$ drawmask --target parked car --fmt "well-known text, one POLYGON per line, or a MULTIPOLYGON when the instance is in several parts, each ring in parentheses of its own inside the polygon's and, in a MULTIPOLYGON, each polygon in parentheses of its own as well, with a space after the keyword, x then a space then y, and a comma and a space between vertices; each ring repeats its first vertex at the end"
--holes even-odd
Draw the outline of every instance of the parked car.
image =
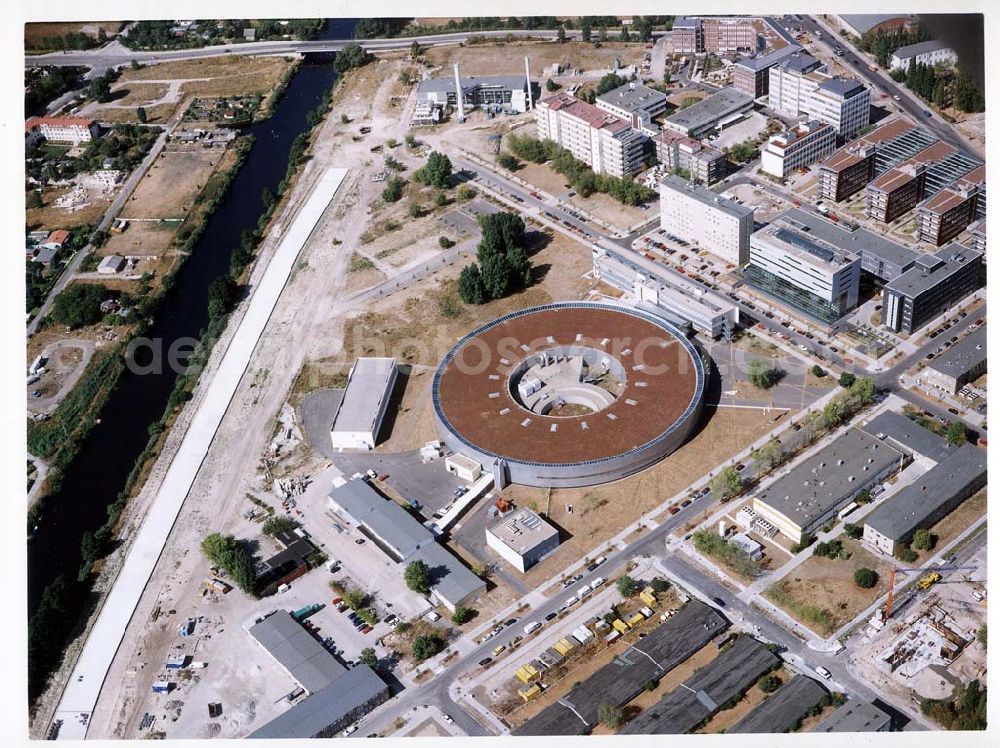
POLYGON ((825 679, 829 679, 833 677, 829 670, 822 666, 818 666, 814 669, 819 675, 825 679))
POLYGON ((545 616, 545 622, 549 622, 553 620, 558 617, 558 613, 554 612, 551 612, 545 616))
POLYGON ((453 719, 450 715, 446 714, 443 714, 443 719, 447 724, 451 724, 455 721, 453 719))
POLYGON ((478 663, 479 666, 484 667, 492 662, 492 658, 490 657, 486 657, 481 660, 478 663))

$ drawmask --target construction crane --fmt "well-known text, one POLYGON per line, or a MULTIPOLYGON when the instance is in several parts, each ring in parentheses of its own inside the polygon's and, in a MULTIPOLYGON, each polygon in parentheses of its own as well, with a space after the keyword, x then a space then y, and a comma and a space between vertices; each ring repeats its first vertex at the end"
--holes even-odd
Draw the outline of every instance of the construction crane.
POLYGON ((901 568, 891 567, 889 573, 889 586, 885 611, 885 619, 890 620, 893 608, 895 577, 897 573, 905 574, 912 573, 928 573, 918 583, 921 589, 925 590, 941 579, 941 572, 976 569, 974 566, 935 566, 937 567, 913 568, 901 568))

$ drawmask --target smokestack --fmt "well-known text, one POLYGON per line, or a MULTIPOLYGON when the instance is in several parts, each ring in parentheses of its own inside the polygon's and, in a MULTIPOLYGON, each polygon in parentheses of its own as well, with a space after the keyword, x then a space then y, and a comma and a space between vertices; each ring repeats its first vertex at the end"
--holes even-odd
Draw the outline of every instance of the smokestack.
POLYGON ((528 109, 533 110, 533 98, 530 74, 530 56, 525 56, 525 67, 526 79, 528 94, 528 109))
POLYGON ((458 63, 454 63, 454 71, 456 90, 456 97, 458 109, 458 118, 459 122, 464 122, 465 117, 464 110, 464 100, 462 88, 460 80, 460 67, 458 63))

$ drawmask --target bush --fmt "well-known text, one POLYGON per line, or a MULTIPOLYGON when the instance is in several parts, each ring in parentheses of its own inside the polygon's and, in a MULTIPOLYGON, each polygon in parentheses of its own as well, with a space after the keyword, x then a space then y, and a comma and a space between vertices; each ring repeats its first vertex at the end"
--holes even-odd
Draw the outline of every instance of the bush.
POLYGON ((417 635, 412 642, 412 650, 414 658, 418 661, 422 661, 431 657, 440 652, 443 647, 443 643, 441 639, 438 635, 417 635))
POLYGON ((476 615, 476 611, 461 605, 458 605, 450 618, 457 625, 461 625, 469 621, 476 615))
POLYGON ((279 533, 291 531, 300 526, 298 521, 286 515, 278 515, 268 518, 263 524, 261 529, 264 534, 272 537, 279 533))
POLYGON ((501 152, 497 158, 497 162, 500 167, 510 171, 514 171, 519 168, 520 162, 516 157, 506 152, 501 152))
POLYGON ((455 242, 446 236, 441 235, 438 240, 439 246, 444 249, 447 249, 454 246, 455 242))
POLYGON ((918 557, 916 553, 908 546, 901 546, 896 553, 897 558, 902 561, 908 563, 912 563, 916 561, 918 557))
POLYGON ((624 712, 623 708, 611 703, 603 703, 599 705, 597 712, 598 719, 600 723, 611 729, 618 729, 624 722, 624 712))
POLYGON ((72 283, 55 298, 51 312, 51 316, 55 321, 74 329, 100 321, 101 317, 100 305, 108 293, 103 285, 86 283, 72 283))
POLYGON ((863 527, 853 523, 846 523, 844 526, 844 532, 849 538, 857 540, 861 538, 863 534, 863 527))
POLYGON ((854 573, 854 581, 857 586, 864 589, 869 589, 874 587, 878 583, 879 575, 874 570, 864 567, 857 569, 854 573))
POLYGON ((780 677, 774 674, 767 674, 758 681, 758 686, 763 693, 769 694, 777 690, 782 684, 780 677))
POLYGON ((918 529, 913 536, 911 546, 914 550, 918 550, 929 551, 933 549, 936 543, 937 538, 928 529, 918 529))
POLYGON ((430 572, 429 568, 425 562, 419 559, 409 563, 406 567, 404 573, 404 579, 409 589, 420 594, 426 594, 430 592, 430 572))
POLYGON ((826 377, 827 373, 822 367, 817 364, 812 367, 811 370, 812 374, 817 378, 821 378, 826 377))
POLYGON ((845 389, 849 389, 852 385, 853 386, 856 380, 856 376, 852 373, 848 372, 843 372, 840 376, 838 380, 839 386, 845 389))
POLYGON ((639 583, 635 579, 628 575, 622 575, 616 582, 616 590, 624 597, 631 597, 639 591, 640 587, 639 583))
POLYGON ((393 175, 388 180, 381 194, 383 200, 388 203, 392 203, 396 202, 402 198, 406 181, 399 176, 393 175))

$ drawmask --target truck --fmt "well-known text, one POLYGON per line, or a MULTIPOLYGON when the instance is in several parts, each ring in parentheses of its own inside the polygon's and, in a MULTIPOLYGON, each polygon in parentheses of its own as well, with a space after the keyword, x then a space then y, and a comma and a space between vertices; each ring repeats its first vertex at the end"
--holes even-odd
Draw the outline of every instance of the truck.
POLYGON ((529 635, 540 628, 542 627, 542 623, 538 621, 535 621, 530 623, 524 627, 524 634, 529 635))
POLYGON ((152 688, 153 693, 169 693, 174 687, 174 683, 166 681, 153 681, 152 688))
POLYGON ((941 576, 938 572, 934 571, 922 578, 918 582, 918 586, 921 590, 925 590, 937 582, 941 580, 941 576))
POLYGON ((315 603, 314 604, 308 605, 294 611, 291 615, 294 620, 301 622, 322 608, 321 604, 315 603))

